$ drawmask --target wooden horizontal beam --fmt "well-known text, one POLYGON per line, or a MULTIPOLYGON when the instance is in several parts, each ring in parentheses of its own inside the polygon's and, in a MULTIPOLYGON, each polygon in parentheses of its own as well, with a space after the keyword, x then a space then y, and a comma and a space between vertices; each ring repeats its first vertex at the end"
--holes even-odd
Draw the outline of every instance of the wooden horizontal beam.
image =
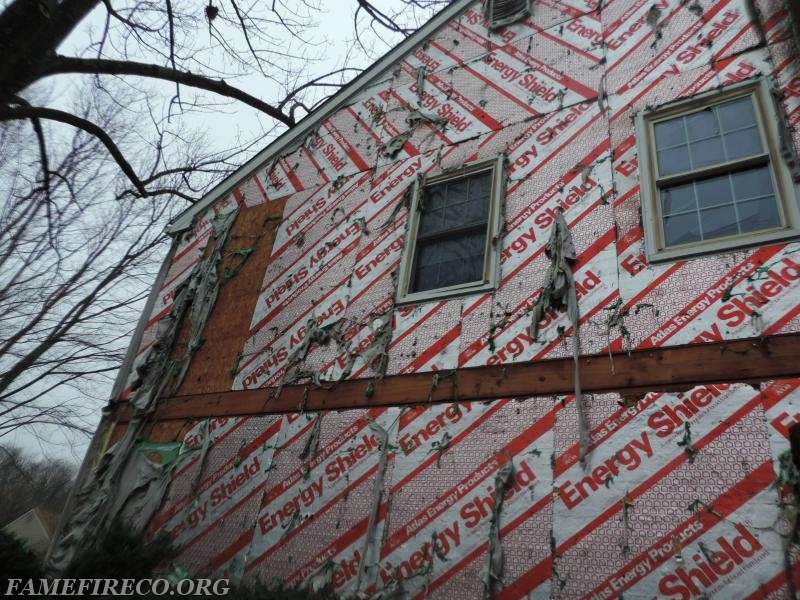
MULTIPOLYGON (((574 389, 574 365, 572 357, 550 360, 468 368, 447 372, 390 375, 375 381, 369 379, 347 380, 318 387, 305 384, 286 386, 280 390, 269 388, 188 395, 161 399, 152 418, 162 420, 231 416, 242 416, 325 410, 360 409, 377 406, 399 406, 416 404, 513 398, 572 393, 574 389)), ((631 395, 655 391, 685 390, 700 384, 740 382, 756 383, 772 379, 800 377, 800 334, 788 334, 778 336, 643 350, 613 354, 613 360, 606 354, 583 356, 580 360, 580 380, 583 391, 589 393, 616 392, 631 395)), ((121 422, 130 421, 133 415, 130 405, 124 404, 114 410, 111 417, 121 422)))

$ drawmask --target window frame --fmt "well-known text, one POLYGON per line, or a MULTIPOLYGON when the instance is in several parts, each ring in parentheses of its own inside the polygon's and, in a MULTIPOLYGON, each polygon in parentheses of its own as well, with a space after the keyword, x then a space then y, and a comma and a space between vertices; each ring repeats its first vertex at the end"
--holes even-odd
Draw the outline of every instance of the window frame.
POLYGON ((648 262, 671 261, 772 243, 800 236, 800 211, 797 200, 797 187, 784 157, 784 141, 779 130, 780 110, 765 79, 761 78, 727 86, 721 90, 706 92, 653 109, 642 111, 636 115, 636 138, 639 163, 641 204, 646 256, 648 262), (687 243, 667 247, 665 243, 664 226, 659 190, 661 186, 673 185, 700 180, 740 169, 755 168, 761 165, 768 165, 781 224, 779 227, 687 243), (660 177, 657 166, 654 124, 684 116, 745 96, 751 97, 763 151, 761 155, 724 162, 660 177))
POLYGON ((396 304, 413 304, 490 290, 497 288, 499 273, 499 249, 502 220, 502 207, 505 194, 505 154, 489 159, 466 164, 456 169, 446 170, 432 177, 419 176, 413 185, 405 236, 405 241, 400 265, 396 298, 396 304), (423 195, 425 188, 448 181, 462 179, 485 171, 491 171, 492 175, 484 255, 483 279, 445 287, 415 292, 409 292, 416 254, 423 195))

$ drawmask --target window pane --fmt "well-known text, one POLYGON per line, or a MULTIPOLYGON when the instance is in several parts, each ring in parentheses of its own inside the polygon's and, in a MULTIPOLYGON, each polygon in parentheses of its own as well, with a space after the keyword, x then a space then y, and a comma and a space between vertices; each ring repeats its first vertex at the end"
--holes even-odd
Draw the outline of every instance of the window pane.
POLYGON ((723 204, 732 204, 733 200, 729 178, 729 174, 711 178, 695 182, 698 203, 700 208, 706 208, 723 204))
POLYGON ((462 202, 458 204, 448 204, 446 211, 446 215, 445 219, 447 228, 450 229, 470 223, 470 216, 472 212, 468 202, 462 202))
POLYGON ((762 146, 758 131, 755 127, 725 134, 724 138, 729 160, 760 154, 762 153, 762 146))
POLYGON ((737 200, 745 200, 773 194, 773 188, 768 166, 763 166, 731 174, 733 186, 735 196, 737 200))
POLYGON ((444 209, 440 208, 436 210, 428 210, 427 206, 423 205, 424 209, 420 216, 419 231, 419 235, 425 235, 437 232, 443 229, 444 223, 444 209))
POLYGON ((488 201, 491 193, 492 171, 488 171, 486 172, 480 173, 470 178, 469 185, 469 198, 471 202, 475 202, 482 203, 486 206, 488 206, 488 201))
POLYGON ((445 218, 447 229, 453 229, 470 225, 476 225, 485 224, 488 216, 488 209, 477 203, 465 203, 456 205, 448 206, 445 218))
POLYGON ((749 95, 744 97, 733 100, 720 104, 717 109, 720 122, 723 130, 727 131, 755 125, 756 121, 751 98, 749 95))
POLYGON ((432 243, 420 243, 417 249, 416 264, 412 286, 412 291, 417 291, 431 289, 439 287, 438 280, 440 265, 442 258, 441 245, 434 242, 432 243))
POLYGON ((690 169, 689 155, 686 146, 681 146, 676 148, 660 151, 658 153, 658 160, 659 174, 663 176, 676 173, 690 169))
POLYGON ((426 188, 418 232, 420 236, 426 237, 432 235, 443 234, 467 226, 487 223, 491 196, 491 172, 478 174, 458 180, 445 182, 426 188))
POLYGON ((719 207, 703 210, 699 213, 702 227, 703 239, 711 239, 739 233, 737 222, 736 213, 733 205, 719 207))
POLYGON ((685 131, 682 118, 678 118, 654 124, 654 129, 656 144, 656 148, 661 149, 668 147, 686 144, 685 131))
POLYGON ((491 196, 492 180, 492 171, 488 171, 474 176, 469 179, 469 191, 470 217, 472 221, 479 220, 486 220, 488 215, 491 196))
POLYGON ((743 233, 748 232, 777 227, 781 226, 781 222, 776 201, 774 197, 767 197, 767 198, 739 203, 737 207, 741 221, 741 229, 743 233))
POLYGON ((489 196, 486 196, 484 202, 470 202, 468 205, 468 210, 466 217, 468 223, 484 223, 488 221, 489 211, 489 196))
POLYGON ((440 268, 439 287, 443 287, 467 282, 482 281, 483 276, 485 237, 482 233, 457 240, 449 240, 443 243, 443 261, 440 268))
POLYGON ((478 233, 456 239, 449 239, 426 242, 422 241, 418 242, 416 264, 411 291, 416 292, 483 280, 485 241, 485 233, 478 233))
POLYGON ((440 184, 425 188, 424 195, 424 199, 423 203, 425 210, 436 210, 444 207, 447 188, 446 184, 440 184))
POLYGON ((707 109, 691 114, 685 116, 685 123, 688 135, 690 141, 697 140, 714 136, 719 136, 719 129, 716 117, 712 109, 707 109))
POLYGON ((712 138, 705 140, 698 141, 690 144, 690 151, 692 168, 698 168, 724 162, 726 161, 721 138, 712 138))
POLYGON ((697 209, 697 206, 694 191, 694 184, 687 184, 661 189, 662 214, 667 215, 684 212, 697 209))
POLYGON ((458 180, 447 182, 447 197, 446 201, 448 206, 453 204, 466 202, 468 198, 467 194, 468 190, 468 183, 467 179, 460 179, 458 180))
POLYGON ((415 271, 414 282, 413 280, 410 292, 423 291, 437 288, 439 266, 438 263, 424 267, 420 266, 415 271))
POLYGON ((664 226, 665 244, 669 246, 699 241, 701 237, 697 213, 692 213, 666 217, 664 219, 664 226))

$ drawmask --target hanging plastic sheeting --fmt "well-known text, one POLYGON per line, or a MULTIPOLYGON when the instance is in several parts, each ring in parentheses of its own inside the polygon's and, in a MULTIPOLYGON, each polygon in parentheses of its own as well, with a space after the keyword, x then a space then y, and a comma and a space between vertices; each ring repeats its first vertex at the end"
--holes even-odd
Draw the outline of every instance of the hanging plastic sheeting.
MULTIPOLYGON (((64 526, 62 537, 50 557, 49 569, 58 572, 63 571, 83 544, 90 544, 102 536, 115 521, 121 520, 135 533, 142 532, 160 506, 175 469, 183 460, 170 461, 165 464, 154 463, 140 450, 140 441, 147 415, 153 411, 168 379, 173 363, 171 356, 175 339, 184 316, 188 312, 192 321, 190 348, 199 344, 199 336, 217 297, 218 281, 216 269, 226 238, 239 210, 218 215, 213 222, 213 231, 217 242, 214 252, 206 259, 198 263, 189 281, 180 291, 168 316, 159 322, 157 338, 137 369, 140 378, 134 395, 130 401, 135 409, 135 415, 120 441, 104 454, 97 467, 82 484, 76 495, 76 509, 64 526)), ((204 443, 197 452, 204 453, 209 446, 204 443)), ((181 376, 188 364, 186 360, 181 376)))
POLYGON ((494 501, 490 523, 488 556, 489 560, 484 580, 484 599, 489 600, 494 597, 495 583, 502 584, 502 577, 504 562, 503 552, 500 537, 500 519, 505 495, 513 481, 513 463, 510 459, 495 475, 494 488, 494 501))
POLYGON ((360 564, 355 588, 359 590, 365 581, 371 585, 376 584, 378 577, 378 564, 380 556, 380 541, 378 533, 377 522, 384 494, 384 488, 389 450, 389 432, 376 421, 370 421, 369 426, 376 437, 380 447, 380 455, 378 467, 373 486, 373 493, 370 505, 370 513, 364 545, 363 558, 360 564))
POLYGON ((207 320, 216 302, 219 289, 218 267, 221 261, 229 232, 238 214, 238 210, 220 215, 214 220, 214 234, 216 242, 213 252, 196 266, 196 271, 191 280, 191 294, 189 312, 191 328, 190 335, 184 357, 180 362, 180 369, 176 377, 172 382, 172 391, 177 390, 183 380, 189 367, 192 354, 202 345, 202 334, 207 320))
POLYGON ((586 457, 590 441, 590 428, 581 391, 579 367, 580 348, 579 327, 580 319, 576 287, 571 267, 577 257, 571 235, 562 210, 557 210, 545 254, 551 261, 542 290, 532 312, 531 337, 537 339, 538 325, 547 309, 565 307, 573 330, 573 353, 575 373, 574 390, 579 419, 580 461, 582 466, 586 467, 586 457))

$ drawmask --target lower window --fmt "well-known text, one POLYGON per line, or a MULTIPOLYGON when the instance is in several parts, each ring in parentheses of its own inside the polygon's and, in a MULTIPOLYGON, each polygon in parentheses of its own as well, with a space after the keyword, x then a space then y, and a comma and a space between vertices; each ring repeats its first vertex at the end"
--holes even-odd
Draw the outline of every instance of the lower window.
POLYGON ((685 100, 639 115, 637 133, 639 146, 642 204, 648 257, 652 260, 681 258, 774 241, 797 235, 800 222, 794 184, 789 170, 782 157, 778 127, 778 110, 764 81, 758 81, 685 100))
POLYGON ((503 185, 503 156, 488 162, 477 163, 417 183, 414 190, 398 290, 398 302, 413 302, 493 288, 496 284, 497 263, 496 248, 500 222, 500 208, 503 185))

